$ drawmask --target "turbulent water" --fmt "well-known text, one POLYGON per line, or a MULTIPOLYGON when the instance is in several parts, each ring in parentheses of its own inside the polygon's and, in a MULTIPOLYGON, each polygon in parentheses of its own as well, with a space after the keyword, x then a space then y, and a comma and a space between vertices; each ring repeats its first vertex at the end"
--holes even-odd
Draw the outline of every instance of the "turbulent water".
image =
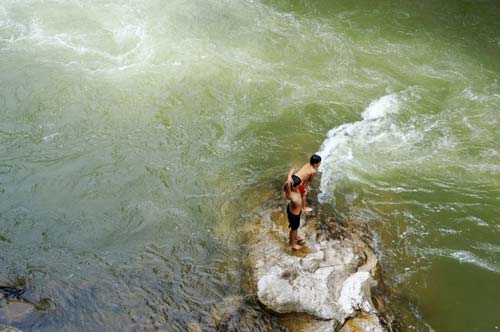
MULTIPOLYGON (((499 1, 209 1, 3 1, 0 5, 0 283, 27 282, 25 298, 36 301, 48 298, 49 308, 37 311, 27 319, 5 322, 29 331, 184 331, 194 321, 208 331, 215 329, 210 314, 213 306, 248 294, 244 263, 246 229, 257 222, 253 214, 267 193, 275 191, 291 165, 300 165, 316 150, 324 157, 317 192, 321 203, 334 206, 341 218, 365 220, 374 229, 386 280, 404 331, 500 331, 500 18, 499 1)), ((253 321, 245 323, 249 330, 281 330, 271 317, 257 307, 247 304, 253 321)))

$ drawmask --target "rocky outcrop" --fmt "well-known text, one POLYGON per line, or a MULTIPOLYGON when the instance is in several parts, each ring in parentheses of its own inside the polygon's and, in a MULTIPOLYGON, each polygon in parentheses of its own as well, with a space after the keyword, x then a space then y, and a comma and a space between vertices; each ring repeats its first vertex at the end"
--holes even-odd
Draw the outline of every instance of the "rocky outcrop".
POLYGON ((299 251, 293 251, 287 246, 288 234, 286 215, 283 208, 275 208, 270 212, 263 212, 260 216, 260 224, 259 233, 251 247, 250 254, 250 261, 253 278, 253 288, 261 305, 273 312, 286 316, 287 325, 290 331, 322 331, 326 332, 341 331, 366 331, 381 332, 387 330, 379 318, 380 313, 372 300, 375 289, 380 285, 378 261, 374 252, 367 241, 361 239, 366 236, 355 229, 343 229, 339 225, 333 233, 331 224, 325 229, 321 214, 302 217, 302 225, 299 232, 306 236, 306 245, 299 251), (301 323, 293 322, 297 313, 301 314, 301 323))

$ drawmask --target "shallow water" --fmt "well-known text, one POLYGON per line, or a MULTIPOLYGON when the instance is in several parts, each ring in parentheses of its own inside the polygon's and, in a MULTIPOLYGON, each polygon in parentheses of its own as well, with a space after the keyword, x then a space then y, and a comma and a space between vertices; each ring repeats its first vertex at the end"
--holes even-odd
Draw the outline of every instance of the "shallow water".
MULTIPOLYGON (((256 222, 253 212, 263 199, 259 193, 275 191, 291 165, 304 163, 311 153, 319 150, 324 158, 318 193, 323 204, 332 204, 342 217, 365 219, 376 231, 383 268, 406 330, 431 331, 494 331, 500 328, 497 308, 500 304, 500 152, 499 147, 500 91, 500 7, 496 1, 351 2, 345 1, 157 1, 94 1, 2 1, 0 12, 0 282, 20 277, 29 280, 27 299, 49 298, 52 307, 31 319, 10 323, 29 331, 124 331, 153 330, 182 331, 194 320, 207 330, 214 329, 210 316, 211 308, 228 298, 245 296, 245 230, 256 222)), ((254 307, 253 331, 269 329, 271 318, 254 307)))

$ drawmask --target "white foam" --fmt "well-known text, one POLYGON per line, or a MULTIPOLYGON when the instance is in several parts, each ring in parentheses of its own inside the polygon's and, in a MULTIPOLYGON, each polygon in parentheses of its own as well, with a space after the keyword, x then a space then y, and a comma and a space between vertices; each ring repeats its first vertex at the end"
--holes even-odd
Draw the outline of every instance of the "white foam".
MULTIPOLYGON (((345 178, 351 179, 356 178, 354 170, 358 167, 362 169, 367 165, 365 157, 357 157, 361 154, 355 154, 354 149, 361 152, 372 144, 377 145, 389 146, 389 142, 396 142, 396 148, 402 142, 415 141, 414 132, 405 132, 392 124, 392 117, 400 111, 400 96, 397 94, 388 94, 376 100, 372 101, 361 115, 363 120, 357 122, 344 124, 332 129, 327 133, 327 137, 319 149, 318 154, 322 157, 323 161, 319 171, 322 172, 320 188, 319 201, 324 202, 330 200, 336 184, 340 179, 345 178)), ((374 163, 370 163, 372 167, 377 167, 374 163)))
POLYGON ((485 251, 489 253, 500 253, 500 245, 490 243, 486 242, 482 242, 473 246, 474 248, 479 249, 485 251))
POLYGON ((453 258, 461 262, 468 263, 481 267, 481 268, 489 270, 493 272, 500 273, 500 267, 497 266, 490 263, 486 262, 475 255, 467 251, 456 251, 451 253, 450 252, 449 257, 453 258))
MULTIPOLYGON (((98 25, 93 29, 87 29, 83 27, 77 31, 52 31, 46 17, 33 16, 28 22, 16 22, 9 19, 1 20, 0 27, 4 27, 10 31, 8 39, 0 36, 0 40, 5 42, 9 48, 23 48, 28 45, 30 49, 37 50, 37 60, 41 62, 52 62, 56 61, 68 65, 75 64, 84 68, 86 64, 92 68, 115 69, 126 68, 146 63, 151 57, 153 46, 148 43, 148 36, 143 22, 116 24, 104 29, 98 25), (53 55, 53 50, 65 52, 55 58, 53 55)), ((2 14, 2 10, 0 10, 0 18, 2 14)))
POLYGON ((475 216, 467 216, 467 217, 459 219, 459 221, 464 221, 471 222, 477 225, 477 226, 488 227, 490 226, 487 222, 480 218, 475 216))
POLYGON ((455 260, 461 263, 465 263, 474 265, 489 271, 497 273, 500 273, 500 266, 494 264, 486 261, 483 259, 468 251, 462 250, 440 249, 429 249, 424 252, 439 256, 450 258, 455 260))
POLYGON ((42 140, 47 141, 51 140, 57 136, 61 135, 63 134, 58 132, 56 133, 55 133, 48 135, 44 137, 42 137, 42 140))
POLYGON ((383 117, 391 113, 396 113, 398 110, 398 100, 396 94, 390 94, 371 102, 367 108, 362 114, 363 120, 369 120, 378 119, 383 117))
POLYGON ((498 105, 498 99, 500 99, 500 95, 496 93, 486 94, 478 92, 474 92, 472 88, 465 88, 462 92, 465 99, 479 103, 485 105, 490 104, 496 108, 498 105))
POLYGON ((496 158, 500 158, 500 151, 499 151, 492 149, 487 149, 483 151, 481 151, 480 155, 485 158, 491 158, 489 157, 496 158))
POLYGON ((472 89, 467 88, 463 90, 464 97, 465 96, 468 100, 473 101, 478 100, 479 98, 475 93, 470 90, 472 89))
POLYGON ((463 232, 459 230, 458 230, 443 228, 438 228, 438 229, 441 233, 450 234, 459 234, 463 232))

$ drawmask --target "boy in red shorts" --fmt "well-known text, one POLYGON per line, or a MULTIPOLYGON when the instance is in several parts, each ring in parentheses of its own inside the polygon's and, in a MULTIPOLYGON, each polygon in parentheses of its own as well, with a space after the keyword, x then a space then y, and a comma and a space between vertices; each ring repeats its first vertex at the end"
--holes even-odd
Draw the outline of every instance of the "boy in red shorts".
POLYGON ((303 165, 299 171, 295 173, 295 168, 293 168, 289 171, 286 182, 291 186, 294 182, 300 180, 300 185, 299 183, 298 188, 302 196, 302 211, 307 212, 313 211, 312 209, 306 206, 306 201, 307 189, 314 177, 317 172, 317 170, 321 163, 321 157, 315 154, 310 157, 310 162, 303 165))

